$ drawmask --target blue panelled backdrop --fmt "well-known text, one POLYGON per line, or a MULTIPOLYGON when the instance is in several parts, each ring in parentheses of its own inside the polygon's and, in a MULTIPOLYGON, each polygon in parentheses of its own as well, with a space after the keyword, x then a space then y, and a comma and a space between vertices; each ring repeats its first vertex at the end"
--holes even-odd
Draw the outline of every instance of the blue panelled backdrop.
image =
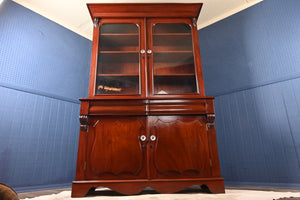
POLYGON ((74 178, 76 161, 79 127, 78 115, 80 106, 78 98, 87 97, 91 49, 91 41, 9 0, 6 0, 0 7, 0 182, 6 183, 19 191, 40 187, 44 188, 65 185, 69 186, 74 178))
POLYGON ((207 95, 216 96, 215 104, 216 118, 216 127, 222 176, 224 177, 227 185, 238 186, 262 186, 295 188, 300 189, 300 19, 300 0, 266 0, 254 6, 199 31, 199 37, 206 91, 207 95))
MULTIPOLYGON (((200 45, 206 90, 206 94, 215 96, 216 124, 221 171, 227 185, 258 186, 273 186, 295 188, 300 188, 300 22, 300 0, 265 0, 259 4, 199 31, 200 45)), ((90 41, 31 11, 9 0, 6 0, 0 7, 0 181, 13 187, 18 191, 41 188, 59 187, 69 184, 74 180, 79 126, 78 118, 79 106, 78 98, 87 96, 91 47, 90 41)))

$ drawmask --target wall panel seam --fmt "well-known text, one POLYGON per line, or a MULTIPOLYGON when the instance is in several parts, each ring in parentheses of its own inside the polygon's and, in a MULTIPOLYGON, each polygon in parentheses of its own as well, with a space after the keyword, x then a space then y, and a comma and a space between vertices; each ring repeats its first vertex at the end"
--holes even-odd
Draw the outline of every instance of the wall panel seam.
POLYGON ((293 133, 291 122, 287 108, 287 104, 284 97, 283 98, 284 108, 285 112, 289 127, 289 132, 292 139, 293 145, 297 160, 298 166, 300 169, 300 162, 299 155, 297 149, 297 144, 295 142, 296 138, 295 140, 294 131, 293 133))
POLYGON ((73 99, 66 97, 41 91, 28 88, 26 88, 21 86, 17 86, 12 84, 0 82, 0 87, 6 88, 18 91, 22 91, 23 92, 32 94, 41 96, 46 97, 63 101, 78 104, 80 104, 80 101, 75 99, 73 99))
POLYGON ((250 84, 242 87, 233 89, 222 93, 221 92, 219 93, 213 94, 211 95, 217 97, 221 96, 231 94, 238 92, 244 91, 246 90, 250 90, 255 88, 262 87, 269 85, 275 84, 292 80, 300 78, 300 73, 296 73, 298 74, 291 75, 287 77, 284 77, 276 79, 266 81, 262 81, 257 83, 250 84))

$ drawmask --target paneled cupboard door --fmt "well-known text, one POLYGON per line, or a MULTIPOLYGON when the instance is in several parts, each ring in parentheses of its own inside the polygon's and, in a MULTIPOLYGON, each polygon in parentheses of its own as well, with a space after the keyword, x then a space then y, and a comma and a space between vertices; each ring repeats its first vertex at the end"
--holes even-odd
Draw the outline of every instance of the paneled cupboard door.
POLYGON ((90 180, 97 179, 134 179, 147 178, 147 165, 146 167, 147 159, 147 140, 146 121, 145 117, 140 117, 137 116, 133 117, 95 117, 90 120, 90 123, 88 135, 89 138, 87 146, 86 171, 86 179, 90 180))
POLYGON ((167 178, 195 178, 210 177, 211 173, 208 142, 206 127, 205 117, 201 116, 177 116, 150 116, 150 143, 149 141, 150 149, 150 163, 149 167, 151 175, 151 178, 158 178, 162 179, 167 178))
POLYGON ((145 56, 144 52, 145 46, 144 27, 142 19, 124 19, 120 20, 110 19, 102 19, 100 22, 97 32, 98 44, 95 48, 97 49, 97 57, 95 73, 96 75, 94 93, 96 95, 105 96, 122 96, 126 95, 135 96, 145 96, 145 83, 144 79, 145 73, 145 61, 144 63, 145 56))
POLYGON ((148 49, 152 52, 149 54, 150 80, 150 91, 152 95, 186 95, 199 94, 195 56, 194 54, 193 31, 193 26, 190 19, 185 19, 170 20, 166 19, 150 19, 147 21, 148 37, 147 43, 148 49))

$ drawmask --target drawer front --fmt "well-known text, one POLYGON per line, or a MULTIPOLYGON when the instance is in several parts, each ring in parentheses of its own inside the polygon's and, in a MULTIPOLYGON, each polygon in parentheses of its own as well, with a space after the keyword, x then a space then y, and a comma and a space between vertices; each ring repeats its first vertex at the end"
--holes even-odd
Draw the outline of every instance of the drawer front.
POLYGON ((147 105, 145 100, 135 100, 137 101, 131 100, 114 100, 116 101, 111 100, 109 101, 91 101, 89 105, 89 114, 92 115, 145 115, 146 111, 146 105, 147 105))
POLYGON ((213 102, 212 100, 200 99, 202 100, 196 99, 185 99, 183 100, 150 100, 149 105, 149 111, 150 115, 154 115, 183 114, 205 114, 210 112, 213 113, 213 102))

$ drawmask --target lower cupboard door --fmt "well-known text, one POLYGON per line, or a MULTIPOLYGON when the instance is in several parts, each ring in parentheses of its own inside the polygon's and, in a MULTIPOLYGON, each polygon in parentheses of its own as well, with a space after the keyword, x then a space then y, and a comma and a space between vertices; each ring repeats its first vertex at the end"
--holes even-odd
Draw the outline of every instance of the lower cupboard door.
POLYGON ((151 116, 149 121, 150 125, 150 161, 150 168, 151 178, 192 178, 209 177, 211 173, 209 154, 208 141, 206 127, 205 117, 199 116, 151 116))
POLYGON ((86 168, 86 180, 103 179, 134 179, 145 178, 147 177, 146 158, 147 153, 146 150, 146 141, 142 141, 146 136, 146 123, 145 117, 96 117, 91 119, 90 121, 88 133, 86 168))

